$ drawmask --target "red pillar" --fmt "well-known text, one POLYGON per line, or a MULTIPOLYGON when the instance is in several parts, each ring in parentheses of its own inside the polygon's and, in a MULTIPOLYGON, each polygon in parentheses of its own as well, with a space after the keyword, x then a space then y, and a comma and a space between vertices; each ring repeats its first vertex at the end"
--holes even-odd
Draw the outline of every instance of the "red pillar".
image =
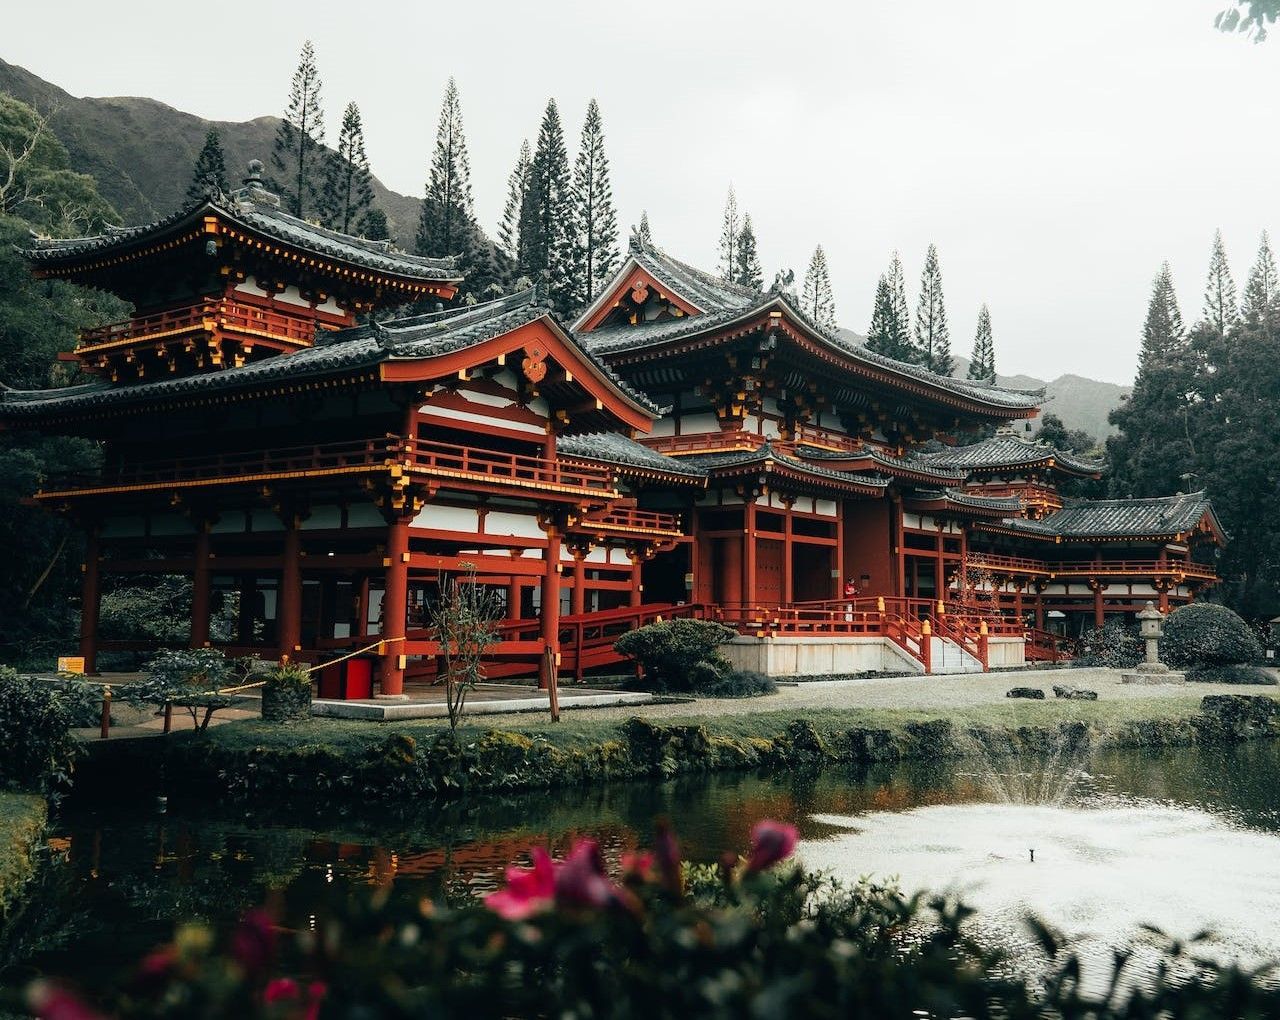
POLYGON ((744 523, 742 569, 743 576, 742 591, 743 600, 753 606, 757 600, 756 558, 756 505, 752 497, 744 509, 744 523))
POLYGON ((1035 628, 1042 631, 1045 630, 1045 621, 1043 599, 1042 593, 1037 592, 1035 600, 1035 628))
POLYGON ((541 582, 541 636, 544 648, 544 654, 539 673, 539 686, 546 690, 552 683, 552 671, 559 665, 560 573, 561 534, 552 525, 547 531, 544 573, 541 582))
POLYGON ((192 612, 190 631, 190 648, 202 648, 208 646, 210 641, 210 521, 206 520, 198 520, 194 551, 193 571, 192 612))
POLYGON ((384 560, 385 574, 379 691, 381 697, 404 698, 403 688, 406 659, 404 645, 408 601, 409 517, 396 517, 388 526, 386 554, 384 560))
POLYGON ((1100 583, 1095 590, 1094 595, 1094 606, 1095 626, 1101 628, 1104 624, 1103 590, 1100 583))
POLYGON ((731 537, 713 540, 720 543, 723 551, 723 561, 720 565, 723 582, 723 601, 732 607, 743 601, 743 550, 746 536, 740 537, 731 537))
POLYGON ((100 539, 98 526, 94 524, 88 529, 86 537, 85 560, 83 566, 81 618, 79 652, 84 661, 84 669, 87 674, 97 674, 96 661, 101 591, 100 586, 100 539))
POLYGON ((846 500, 837 500, 836 537, 834 576, 830 579, 829 598, 838 598, 842 595, 844 579, 851 575, 846 572, 845 555, 844 529, 846 500))
POLYGON ((507 619, 518 620, 522 618, 522 590, 519 576, 513 575, 509 581, 507 589, 507 619))
POLYGON ((629 596, 629 606, 634 607, 640 607, 643 603, 642 558, 640 554, 636 552, 630 553, 631 563, 630 573, 631 577, 629 596))
POLYGON ((580 615, 585 612, 585 595, 586 577, 585 562, 586 550, 580 549, 574 549, 573 585, 571 595, 571 614, 580 615))
POLYGON ((784 539, 783 564, 782 601, 789 605, 794 601, 793 552, 793 525, 790 505, 784 512, 784 539))
POLYGON ((300 516, 292 512, 286 515, 282 557, 281 584, 277 599, 276 614, 278 651, 281 658, 293 658, 300 649, 301 635, 301 547, 300 516))

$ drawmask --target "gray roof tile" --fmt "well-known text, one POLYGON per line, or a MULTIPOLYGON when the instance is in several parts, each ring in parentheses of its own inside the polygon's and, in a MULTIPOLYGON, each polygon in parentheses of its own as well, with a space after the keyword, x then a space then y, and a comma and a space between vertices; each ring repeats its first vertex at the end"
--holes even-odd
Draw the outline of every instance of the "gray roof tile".
POLYGON ((1064 508, 1038 521, 1016 518, 1003 521, 1001 527, 1038 535, 1070 538, 1149 536, 1162 538, 1192 531, 1207 513, 1217 530, 1223 530, 1206 492, 1200 491, 1195 493, 1153 498, 1078 501, 1067 504, 1064 508))
POLYGON ((1033 465, 1053 458, 1056 466, 1064 471, 1087 475, 1100 473, 1105 465, 1077 457, 1072 453, 1010 435, 997 435, 989 439, 966 446, 948 447, 935 451, 920 453, 919 457, 938 466, 964 470, 1013 468, 1033 465))
POLYGON ((705 477, 705 472, 687 458, 670 457, 649 448, 619 433, 589 433, 580 435, 562 437, 557 442, 557 452, 565 456, 582 458, 625 467, 632 467, 700 479, 705 477))

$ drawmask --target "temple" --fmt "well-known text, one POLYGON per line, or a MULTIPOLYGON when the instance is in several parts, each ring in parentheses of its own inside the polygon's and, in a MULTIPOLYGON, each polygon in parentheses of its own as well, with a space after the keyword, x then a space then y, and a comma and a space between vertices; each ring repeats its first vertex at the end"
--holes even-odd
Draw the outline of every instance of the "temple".
POLYGON ((55 390, 2 392, 0 427, 90 438, 102 446, 102 468, 88 477, 47 478, 34 499, 76 521, 87 534, 79 650, 93 672, 99 651, 122 647, 98 633, 102 588, 134 575, 183 574, 192 580, 191 646, 319 663, 373 645, 377 675, 342 686, 339 697, 395 696, 436 676, 438 651, 426 615, 444 576, 468 574, 500 592, 505 608, 488 675, 549 680, 617 669, 616 636, 655 619, 684 615, 722 620, 740 632, 728 654, 743 667, 805 675, 888 669, 919 673, 985 669, 1067 654, 1064 638, 1156 599, 1166 611, 1215 583, 1214 557, 1225 536, 1204 493, 1149 500, 1068 500, 1062 485, 1099 476, 1100 466, 1007 433, 1007 423, 1035 417, 1042 396, 946 377, 880 356, 809 321, 786 295, 754 293, 693 268, 637 238, 612 282, 573 324, 560 320, 532 290, 471 307, 444 308, 462 281, 451 260, 410 256, 389 245, 335 233, 285 214, 253 166, 243 189, 213 195, 163 220, 90 238, 34 241, 27 254, 36 273, 114 292, 135 305, 130 320, 86 331, 71 356, 89 381, 55 390), (234 606, 232 634, 211 632, 213 610, 234 606), (381 317, 409 305, 436 310, 401 318, 381 317))

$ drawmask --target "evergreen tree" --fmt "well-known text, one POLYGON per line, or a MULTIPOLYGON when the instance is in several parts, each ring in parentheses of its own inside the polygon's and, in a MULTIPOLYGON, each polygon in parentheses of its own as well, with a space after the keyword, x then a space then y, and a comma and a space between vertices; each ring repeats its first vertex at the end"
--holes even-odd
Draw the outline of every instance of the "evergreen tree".
POLYGON ((1238 320, 1238 312, 1236 288, 1228 264, 1220 229, 1215 232, 1205 296, 1204 319, 1219 341, 1224 340, 1238 320))
POLYGON ((211 187, 224 194, 229 193, 231 189, 227 175, 224 152, 221 145, 219 133, 216 128, 210 128, 194 165, 191 182, 187 190, 186 196, 189 201, 199 200, 205 197, 211 187))
POLYGON ((996 383, 996 374, 992 328, 988 306, 984 302, 979 312, 975 338, 970 360, 967 377, 972 380, 991 383, 996 383))
POLYGON ((1268 233, 1263 230, 1257 257, 1242 293, 1240 313, 1242 318, 1251 329, 1259 327, 1274 333, 1280 323, 1280 281, 1277 276, 1276 263, 1270 246, 1268 233))
POLYGON ((1147 316, 1143 328, 1140 358, 1140 371, 1143 364, 1166 357, 1183 348, 1186 336, 1168 262, 1164 261, 1153 283, 1147 316))
POLYGON ((895 329, 893 300, 892 290, 886 276, 882 273, 878 282, 873 307, 873 314, 865 343, 866 348, 875 353, 901 360, 901 351, 895 329))
POLYGON ((719 263, 722 277, 728 282, 737 282, 737 276, 739 253, 739 240, 741 225, 735 191, 730 184, 723 215, 721 236, 719 244, 719 263))
POLYGON ((837 326, 834 300, 827 261, 823 247, 819 244, 815 249, 805 275, 802 296, 802 310, 820 326, 834 330, 837 326))
POLYGON ((463 271, 469 270, 475 236, 469 164, 458 91, 454 79, 450 78, 447 83, 437 128, 437 137, 414 245, 420 254, 435 256, 462 255, 463 271))
POLYGON ((520 216, 525 197, 532 158, 528 141, 524 139, 521 144, 516 164, 508 179, 508 190, 507 197, 498 231, 498 245, 502 253, 513 263, 517 260, 520 246, 520 216))
POLYGON ((552 98, 546 107, 529 173, 529 179, 521 212, 518 261, 520 271, 542 287, 554 306, 564 313, 573 305, 571 265, 572 253, 568 228, 571 218, 572 201, 569 168, 562 127, 556 103, 552 98))
POLYGON ((356 104, 352 101, 345 109, 339 135, 337 151, 328 157, 323 193, 323 221, 326 226, 344 233, 368 233, 368 215, 373 203, 372 177, 365 148, 361 115, 356 104))
POLYGON ((388 220, 384 211, 376 206, 368 210, 364 218, 364 236, 371 240, 387 240, 391 238, 388 220))
POLYGON ((591 302, 616 269, 619 257, 616 216, 613 204, 608 160, 604 150, 604 134, 598 104, 594 98, 589 102, 580 142, 580 149, 574 168, 572 200, 575 256, 574 273, 579 305, 584 306, 591 302))
POLYGON ((890 355, 900 360, 918 363, 922 360, 913 343, 910 314, 906 290, 906 278, 899 252, 895 250, 892 255, 887 278, 891 301, 891 314, 888 321, 892 338, 891 345, 897 353, 890 355))
POLYGON ((749 213, 744 216, 737 240, 737 254, 733 281, 758 292, 763 288, 763 272, 758 255, 756 238, 749 213))
POLYGON ((950 337, 942 289, 941 273, 936 246, 932 244, 928 248, 921 278, 920 293, 917 305, 915 328, 916 346, 922 357, 922 362, 930 371, 947 376, 951 375, 954 365, 950 352, 950 337))
POLYGON ((647 246, 652 246, 653 242, 647 211, 642 211, 641 220, 636 232, 640 241, 647 246))
POLYGON ((322 186, 324 128, 321 95, 322 86, 311 40, 304 43, 298 66, 293 76, 286 113, 278 130, 272 155, 272 165, 282 176, 272 182, 289 213, 301 218, 314 209, 322 186))

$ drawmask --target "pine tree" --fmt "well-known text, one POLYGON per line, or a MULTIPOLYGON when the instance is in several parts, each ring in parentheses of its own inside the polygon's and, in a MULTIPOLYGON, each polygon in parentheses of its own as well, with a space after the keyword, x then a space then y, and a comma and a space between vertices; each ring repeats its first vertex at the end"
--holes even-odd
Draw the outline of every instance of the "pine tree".
POLYGON ((498 228, 498 244, 502 253, 513 263, 517 260, 520 244, 520 216, 528 183, 530 168, 532 159, 528 139, 523 139, 516 164, 508 179, 508 192, 502 218, 498 228))
POLYGON ((949 376, 955 368, 950 353, 950 336, 943 296, 940 266, 936 246, 932 244, 928 248, 921 278, 920 293, 917 304, 915 328, 916 346, 922 357, 922 363, 931 371, 941 375, 949 376))
POLYGON ((571 213, 571 192, 569 168, 562 127, 556 103, 552 98, 546 107, 529 173, 529 179, 521 212, 518 258, 519 271, 544 288, 554 307, 563 312, 571 308, 574 298, 571 289, 571 249, 568 229, 571 213))
POLYGON ((352 101, 345 109, 340 130, 337 149, 327 160, 322 202, 323 220, 326 226, 344 233, 367 233, 368 226, 367 217, 373 203, 372 177, 365 148, 361 115, 356 104, 352 101))
POLYGON ((979 311, 976 333, 967 375, 968 379, 995 384, 996 375, 992 329, 988 305, 984 302, 979 311))
POLYGON ((299 63, 293 77, 285 116, 278 130, 271 163, 282 176, 273 181, 273 186, 280 195, 288 211, 301 219, 315 207, 322 185, 324 127, 321 100, 322 86, 311 41, 307 39, 302 49, 299 63))
POLYGON ((369 209, 364 217, 364 236, 371 240, 388 240, 391 236, 387 216, 383 210, 375 206, 369 209))
POLYGON ((872 352, 901 360, 901 352, 895 332, 893 297, 891 288, 886 276, 882 273, 877 285, 873 307, 873 314, 864 346, 872 352))
POLYGON ((1143 328, 1140 362, 1140 373, 1143 366, 1154 359, 1163 358, 1183 348, 1186 335, 1168 262, 1164 262, 1154 280, 1147 316, 1143 328))
POLYGON ((211 187, 226 195, 231 190, 227 175, 224 154, 217 129, 211 127, 194 164, 191 183, 187 190, 186 196, 189 201, 199 200, 206 196, 211 187))
MULTIPOLYGON (((447 83, 438 123, 436 142, 415 240, 415 247, 420 254, 436 256, 460 255, 467 264, 475 234, 469 164, 458 91, 454 79, 450 78, 447 83)), ((471 266, 465 264, 459 268, 465 270, 471 266)))
POLYGON ((737 240, 737 254, 732 281, 758 292, 763 288, 763 272, 758 255, 756 238, 749 212, 744 216, 737 240))
POLYGON ((887 278, 891 302, 889 322, 893 349, 896 353, 889 355, 900 360, 917 363, 922 360, 913 343, 910 314, 906 290, 906 282, 905 273, 899 252, 895 250, 892 255, 887 278))
POLYGON ((722 277, 728 282, 737 282, 737 274, 739 251, 739 238, 741 227, 736 196, 733 186, 730 184, 723 215, 722 230, 719 246, 719 263, 722 277))
POLYGON ((642 214, 639 226, 636 229, 636 234, 640 242, 647 246, 652 246, 653 242, 649 220, 647 215, 647 211, 642 210, 642 214))
POLYGON ((615 270, 619 257, 617 221, 613 203, 608 160, 604 150, 604 134, 598 105, 594 97, 589 103, 581 136, 580 147, 574 170, 572 196, 575 260, 574 271, 578 305, 584 306, 590 303, 615 270))
POLYGON ((1238 320, 1238 309, 1236 288, 1228 264, 1220 229, 1215 232, 1205 296, 1204 317, 1207 324, 1220 341, 1225 339, 1238 320))
POLYGON ((827 261, 823 247, 819 244, 815 249, 805 275, 802 296, 802 309, 817 325, 834 330, 837 326, 834 300, 827 261))
POLYGON ((1277 276, 1276 263, 1270 246, 1268 233, 1263 230, 1257 257, 1242 293, 1240 313, 1243 320, 1252 328, 1260 327, 1269 332, 1275 332, 1280 323, 1280 280, 1277 276))

